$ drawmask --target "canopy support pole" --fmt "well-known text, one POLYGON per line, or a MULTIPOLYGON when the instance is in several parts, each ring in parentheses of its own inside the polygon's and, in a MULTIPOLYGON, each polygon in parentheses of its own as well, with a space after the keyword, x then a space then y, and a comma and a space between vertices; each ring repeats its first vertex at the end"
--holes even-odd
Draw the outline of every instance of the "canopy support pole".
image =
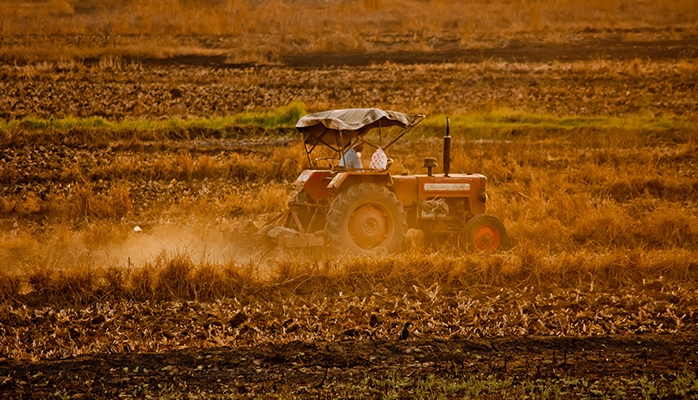
POLYGON ((344 147, 343 134, 341 129, 339 130, 340 148, 342 163, 345 168, 347 167, 346 163, 344 147))
POLYGON ((382 131, 381 120, 377 121, 379 122, 378 129, 379 127, 379 146, 382 147, 382 131))
POLYGON ((408 133, 420 122, 426 117, 422 115, 421 117, 408 128, 406 129, 389 143, 385 146, 384 150, 387 150, 393 144, 408 133))
POLYGON ((314 167, 310 157, 310 153, 314 148, 316 146, 313 146, 309 151, 307 143, 304 142, 304 146, 306 153, 308 161, 308 165, 311 167, 314 167))

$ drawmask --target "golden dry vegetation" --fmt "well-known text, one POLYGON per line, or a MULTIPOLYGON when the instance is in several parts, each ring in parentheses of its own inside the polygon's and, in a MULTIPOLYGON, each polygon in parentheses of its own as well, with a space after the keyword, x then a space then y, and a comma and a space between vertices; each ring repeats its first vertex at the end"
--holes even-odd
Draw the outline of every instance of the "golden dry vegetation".
POLYGON ((36 0, 19 2, 0 1, 1 57, 6 60, 25 60, 36 61, 113 56, 152 57, 161 58, 186 55, 218 55, 232 63, 275 63, 299 53, 411 51, 440 51, 445 49, 502 47, 523 42, 544 43, 563 43, 584 40, 618 40, 626 42, 675 41, 695 37, 697 33, 698 7, 695 0, 679 0, 668 2, 615 0, 555 1, 499 0, 495 1, 393 0, 344 0, 331 1, 297 0, 208 0, 204 1, 170 0, 129 1, 117 2, 102 0, 36 0))
POLYGON ((0 70, 0 398, 35 397, 275 397, 494 398, 686 397, 698 394, 695 341, 698 318, 698 72, 694 54, 669 46, 690 44, 695 35, 697 2, 545 1, 444 2, 440 1, 209 1, 104 2, 96 0, 0 3, 0 57, 0 70), (411 231, 403 253, 369 259, 322 253, 267 251, 229 233, 243 219, 261 222, 283 210, 296 191, 292 184, 306 162, 293 125, 302 114, 330 108, 375 107, 428 114, 429 118, 389 151, 393 173, 421 173, 424 156, 440 157, 446 115, 451 117, 454 138, 452 172, 478 172, 488 176, 488 212, 502 219, 514 241, 511 251, 488 256, 465 254, 448 243, 427 248, 419 231, 411 231), (546 46, 538 62, 483 57, 475 62, 423 63, 367 62, 357 66, 284 67, 284 56, 330 52, 345 54, 411 52, 413 59, 448 48, 512 49, 518 42, 546 46), (560 50, 577 38, 585 49, 599 43, 660 43, 675 50, 659 55, 638 45, 638 56, 560 58, 560 50), (394 340, 406 321, 414 323, 407 343, 394 340), (223 62, 189 58, 196 55, 223 57, 223 62), (146 59, 176 57, 156 64, 146 59))

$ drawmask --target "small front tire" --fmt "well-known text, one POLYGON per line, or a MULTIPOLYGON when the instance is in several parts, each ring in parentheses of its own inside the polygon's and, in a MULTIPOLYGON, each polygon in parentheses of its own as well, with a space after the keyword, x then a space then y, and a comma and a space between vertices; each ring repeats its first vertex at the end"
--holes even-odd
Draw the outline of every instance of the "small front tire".
POLYGON ((509 239, 506 229, 501 221, 493 215, 481 214, 475 216, 467 222, 464 231, 461 235, 460 244, 467 252, 475 252, 483 254, 490 254, 504 250, 508 247, 509 239))

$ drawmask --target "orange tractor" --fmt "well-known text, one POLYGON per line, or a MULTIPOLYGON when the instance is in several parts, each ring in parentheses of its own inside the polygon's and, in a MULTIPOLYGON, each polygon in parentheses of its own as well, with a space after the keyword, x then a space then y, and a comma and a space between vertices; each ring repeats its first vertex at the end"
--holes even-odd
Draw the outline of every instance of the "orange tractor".
POLYGON ((301 190, 289 204, 288 210, 269 221, 261 228, 259 233, 271 237, 279 246, 299 247, 329 246, 359 254, 380 254, 397 252, 404 243, 408 228, 423 230, 427 241, 451 237, 465 250, 491 254, 508 246, 508 237, 504 226, 498 218, 485 214, 487 178, 480 174, 450 174, 450 137, 448 123, 444 140, 443 175, 434 175, 434 168, 438 166, 435 158, 425 157, 423 167, 427 170, 425 175, 393 175, 388 171, 393 160, 385 159, 383 152, 423 120, 425 116, 369 108, 326 111, 308 115, 299 120, 296 127, 302 134, 310 167, 302 172, 295 183, 301 190), (367 168, 345 167, 348 151, 358 144, 375 148, 385 162, 367 168), (368 141, 367 134, 376 127, 383 142, 382 128, 398 129, 399 133, 383 147, 368 141), (320 145, 334 157, 311 159, 311 154, 320 145))

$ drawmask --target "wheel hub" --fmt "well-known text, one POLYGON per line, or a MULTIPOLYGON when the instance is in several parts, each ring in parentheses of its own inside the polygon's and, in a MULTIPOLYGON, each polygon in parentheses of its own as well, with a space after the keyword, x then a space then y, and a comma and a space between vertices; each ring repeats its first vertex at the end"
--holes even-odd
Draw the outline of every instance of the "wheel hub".
POLYGON ((486 224, 488 225, 483 225, 476 230, 474 237, 474 242, 475 248, 479 251, 483 253, 488 254, 495 252, 499 248, 501 241, 501 237, 499 231, 492 225, 486 224))
POLYGON ((392 220, 388 211, 385 207, 378 203, 366 203, 356 208, 350 217, 348 226, 350 235, 355 244, 363 248, 369 249, 377 247, 387 241, 393 229, 392 220))

